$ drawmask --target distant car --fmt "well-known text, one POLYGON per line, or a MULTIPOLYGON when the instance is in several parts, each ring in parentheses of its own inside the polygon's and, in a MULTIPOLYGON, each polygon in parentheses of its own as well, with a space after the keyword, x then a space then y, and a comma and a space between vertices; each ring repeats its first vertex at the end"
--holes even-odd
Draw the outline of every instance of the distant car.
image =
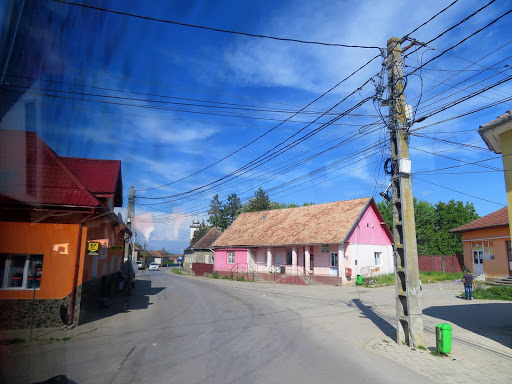
POLYGON ((144 270, 145 268, 145 266, 143 262, 141 261, 137 261, 136 264, 138 265, 138 269, 140 270, 144 270))
POLYGON ((159 271, 160 266, 159 265, 158 263, 154 262, 152 262, 151 264, 150 262, 149 269, 147 270, 152 271, 159 271))

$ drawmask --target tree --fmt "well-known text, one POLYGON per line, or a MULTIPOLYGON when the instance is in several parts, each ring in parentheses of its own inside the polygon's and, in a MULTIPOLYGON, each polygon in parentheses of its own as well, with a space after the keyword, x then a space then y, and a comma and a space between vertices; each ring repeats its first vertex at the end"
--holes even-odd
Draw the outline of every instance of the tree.
POLYGON ((248 210, 246 211, 251 212, 262 211, 271 209, 271 205, 269 197, 267 193, 260 187, 255 193, 254 198, 250 200, 248 210))
POLYGON ((382 200, 381 202, 376 203, 376 204, 384 219, 387 225, 391 232, 392 232, 393 224, 393 212, 391 203, 386 200, 382 200))
MULTIPOLYGON (((427 254, 450 255, 463 253, 461 234, 452 233, 449 231, 476 219, 478 215, 475 210, 473 204, 466 202, 450 200, 448 203, 438 202, 435 206, 428 202, 414 198, 415 222, 418 254, 427 254)), ((392 211, 392 204, 386 201, 380 201, 377 205, 382 214, 385 221, 391 231, 393 218, 392 211)))
POLYGON ((241 199, 235 194, 237 193, 233 193, 228 196, 226 204, 223 207, 223 214, 226 227, 225 229, 234 221, 239 214, 242 207, 241 199))
POLYGON ((210 225, 219 229, 221 229, 222 228, 224 219, 223 214, 223 209, 221 201, 219 199, 219 195, 215 194, 212 199, 210 203, 210 208, 208 211, 209 216, 208 221, 210 225))
POLYGON ((206 225, 204 221, 204 219, 200 224, 198 229, 194 232, 194 234, 191 240, 190 241, 190 246, 194 245, 200 239, 211 229, 211 227, 206 225))
POLYGON ((472 203, 466 202, 465 204, 461 201, 456 201, 452 199, 447 203, 440 202, 435 205, 436 217, 435 224, 438 235, 438 254, 444 255, 463 254, 462 237, 461 233, 451 233, 449 231, 463 225, 476 219, 479 217, 472 203))

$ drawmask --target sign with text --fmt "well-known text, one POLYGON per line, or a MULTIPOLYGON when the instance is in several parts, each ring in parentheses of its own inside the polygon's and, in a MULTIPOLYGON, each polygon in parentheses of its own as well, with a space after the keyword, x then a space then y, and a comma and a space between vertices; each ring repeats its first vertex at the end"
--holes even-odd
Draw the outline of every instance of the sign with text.
POLYGON ((115 246, 111 246, 110 249, 110 250, 115 251, 121 251, 123 250, 123 246, 119 245, 115 246))
POLYGON ((92 243, 88 243, 88 251, 91 252, 97 252, 99 248, 99 243, 95 242, 90 242, 92 243))
POLYGON ((322 244, 322 253, 328 253, 329 251, 329 245, 327 244, 322 244))

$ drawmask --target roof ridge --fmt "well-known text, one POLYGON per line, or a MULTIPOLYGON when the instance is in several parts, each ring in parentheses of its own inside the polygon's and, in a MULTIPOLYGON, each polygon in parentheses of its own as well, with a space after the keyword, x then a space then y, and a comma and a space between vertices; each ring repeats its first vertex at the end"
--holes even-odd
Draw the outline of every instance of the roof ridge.
POLYGON ((368 200, 372 198, 371 196, 366 196, 368 197, 352 198, 354 199, 339 200, 331 202, 320 203, 318 204, 315 203, 311 205, 284 208, 274 209, 270 209, 259 211, 243 212, 239 215, 245 214, 248 214, 275 211, 283 211, 291 209, 305 208, 310 207, 316 207, 330 204, 334 204, 342 202, 346 202, 358 200, 368 200))
POLYGON ((44 142, 36 132, 33 132, 35 136, 36 140, 40 141, 43 145, 45 149, 49 149, 51 154, 58 165, 73 181, 78 187, 81 191, 87 193, 89 197, 96 201, 100 206, 105 207, 103 203, 97 199, 91 191, 85 187, 85 186, 63 163, 58 155, 44 142))

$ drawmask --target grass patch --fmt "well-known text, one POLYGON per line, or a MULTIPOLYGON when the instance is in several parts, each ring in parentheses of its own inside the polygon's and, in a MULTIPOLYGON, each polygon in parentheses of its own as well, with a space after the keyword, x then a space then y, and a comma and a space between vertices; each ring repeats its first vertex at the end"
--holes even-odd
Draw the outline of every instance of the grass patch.
POLYGON ((425 350, 423 351, 429 350, 427 348, 421 345, 420 344, 417 348, 420 350, 425 350))
POLYGON ((389 343, 389 341, 385 339, 381 340, 385 343, 389 343))
POLYGON ((213 273, 211 277, 215 279, 219 279, 220 277, 220 276, 216 271, 214 272, 213 273))
POLYGON ((454 281, 463 277, 463 273, 462 272, 458 273, 444 273, 437 271, 423 271, 419 273, 422 280, 422 284, 432 283, 440 281, 454 281))
POLYGON ((176 269, 172 269, 171 272, 175 274, 182 275, 182 273, 181 269, 175 268, 176 269))
MULTIPOLYGON (((442 281, 454 281, 463 277, 463 273, 444 273, 436 271, 421 271, 420 276, 423 284, 432 283, 442 281)), ((391 274, 387 274, 371 277, 367 277, 363 279, 363 285, 367 287, 373 285, 395 285, 395 274, 393 273, 391 274)))
MULTIPOLYGON (((476 286, 473 290, 473 299, 494 300, 499 300, 512 301, 512 287, 504 286, 492 286, 488 287, 480 286, 476 286)), ((461 298, 465 298, 465 292, 462 292, 460 295, 461 298)))

